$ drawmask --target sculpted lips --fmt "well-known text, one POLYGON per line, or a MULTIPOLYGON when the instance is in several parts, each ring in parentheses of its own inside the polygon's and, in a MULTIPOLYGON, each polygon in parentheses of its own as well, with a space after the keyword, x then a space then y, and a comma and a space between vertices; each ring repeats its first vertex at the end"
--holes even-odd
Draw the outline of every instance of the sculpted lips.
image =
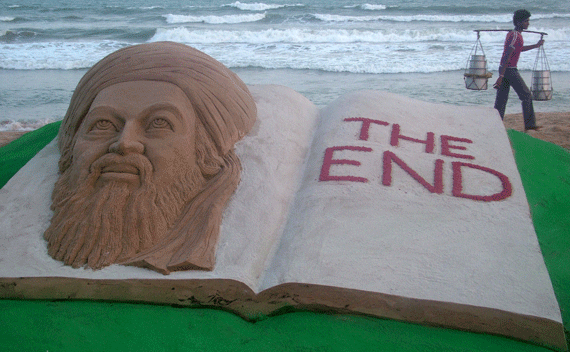
POLYGON ((135 166, 123 163, 121 164, 111 164, 106 166, 102 168, 101 172, 104 173, 121 173, 139 175, 140 173, 139 169, 135 166))
POLYGON ((149 160, 144 157, 144 156, 136 154, 131 154, 124 156, 119 156, 115 154, 109 153, 96 160, 91 166, 90 171, 101 176, 104 179, 122 180, 131 182, 138 180, 147 183, 152 172, 152 166, 149 160))

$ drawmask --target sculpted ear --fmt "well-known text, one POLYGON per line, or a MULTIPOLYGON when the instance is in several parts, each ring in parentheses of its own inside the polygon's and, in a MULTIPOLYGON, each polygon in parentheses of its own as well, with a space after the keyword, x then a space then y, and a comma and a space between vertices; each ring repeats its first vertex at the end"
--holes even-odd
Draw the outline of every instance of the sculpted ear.
MULTIPOLYGON (((75 143, 75 137, 71 141, 67 143, 63 146, 60 146, 60 153, 61 155, 58 164, 60 174, 61 173, 62 173, 66 170, 72 165, 73 161, 73 146, 75 143)), ((62 139, 61 138, 61 130, 59 134, 58 133, 58 138, 62 139)))
POLYGON ((224 164, 224 159, 218 153, 216 146, 209 136, 201 123, 197 122, 196 125, 196 148, 195 146, 197 162, 203 176, 207 178, 218 174, 224 164))

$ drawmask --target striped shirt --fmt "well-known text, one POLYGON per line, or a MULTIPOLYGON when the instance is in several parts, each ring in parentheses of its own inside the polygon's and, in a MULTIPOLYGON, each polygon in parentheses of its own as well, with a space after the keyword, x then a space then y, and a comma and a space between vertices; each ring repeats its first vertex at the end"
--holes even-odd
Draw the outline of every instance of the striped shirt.
POLYGON ((518 59, 519 61, 520 54, 524 45, 523 37, 521 32, 514 30, 508 33, 505 40, 504 49, 503 54, 501 60, 501 66, 512 67, 517 67, 518 59), (508 48, 513 48, 513 53, 509 61, 507 63, 507 52, 508 48))

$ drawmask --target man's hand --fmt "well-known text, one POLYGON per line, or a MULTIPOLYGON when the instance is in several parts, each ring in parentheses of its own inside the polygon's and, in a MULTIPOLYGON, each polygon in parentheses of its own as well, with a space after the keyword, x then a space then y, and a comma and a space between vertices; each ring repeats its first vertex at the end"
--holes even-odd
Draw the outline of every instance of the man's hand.
POLYGON ((494 85, 493 84, 493 88, 497 89, 501 86, 503 78, 503 76, 499 76, 494 85))

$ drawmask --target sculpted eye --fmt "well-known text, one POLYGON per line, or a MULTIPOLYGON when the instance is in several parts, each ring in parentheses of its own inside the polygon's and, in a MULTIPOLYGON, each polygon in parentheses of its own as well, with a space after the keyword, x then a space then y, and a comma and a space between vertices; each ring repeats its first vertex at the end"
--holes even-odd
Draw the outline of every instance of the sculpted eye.
POLYGON ((149 128, 154 129, 168 129, 172 130, 172 126, 168 120, 164 118, 156 118, 152 120, 149 126, 149 128))
POLYGON ((96 123, 92 126, 92 130, 97 131, 116 131, 117 129, 116 127, 111 121, 107 120, 99 120, 95 122, 96 123))

